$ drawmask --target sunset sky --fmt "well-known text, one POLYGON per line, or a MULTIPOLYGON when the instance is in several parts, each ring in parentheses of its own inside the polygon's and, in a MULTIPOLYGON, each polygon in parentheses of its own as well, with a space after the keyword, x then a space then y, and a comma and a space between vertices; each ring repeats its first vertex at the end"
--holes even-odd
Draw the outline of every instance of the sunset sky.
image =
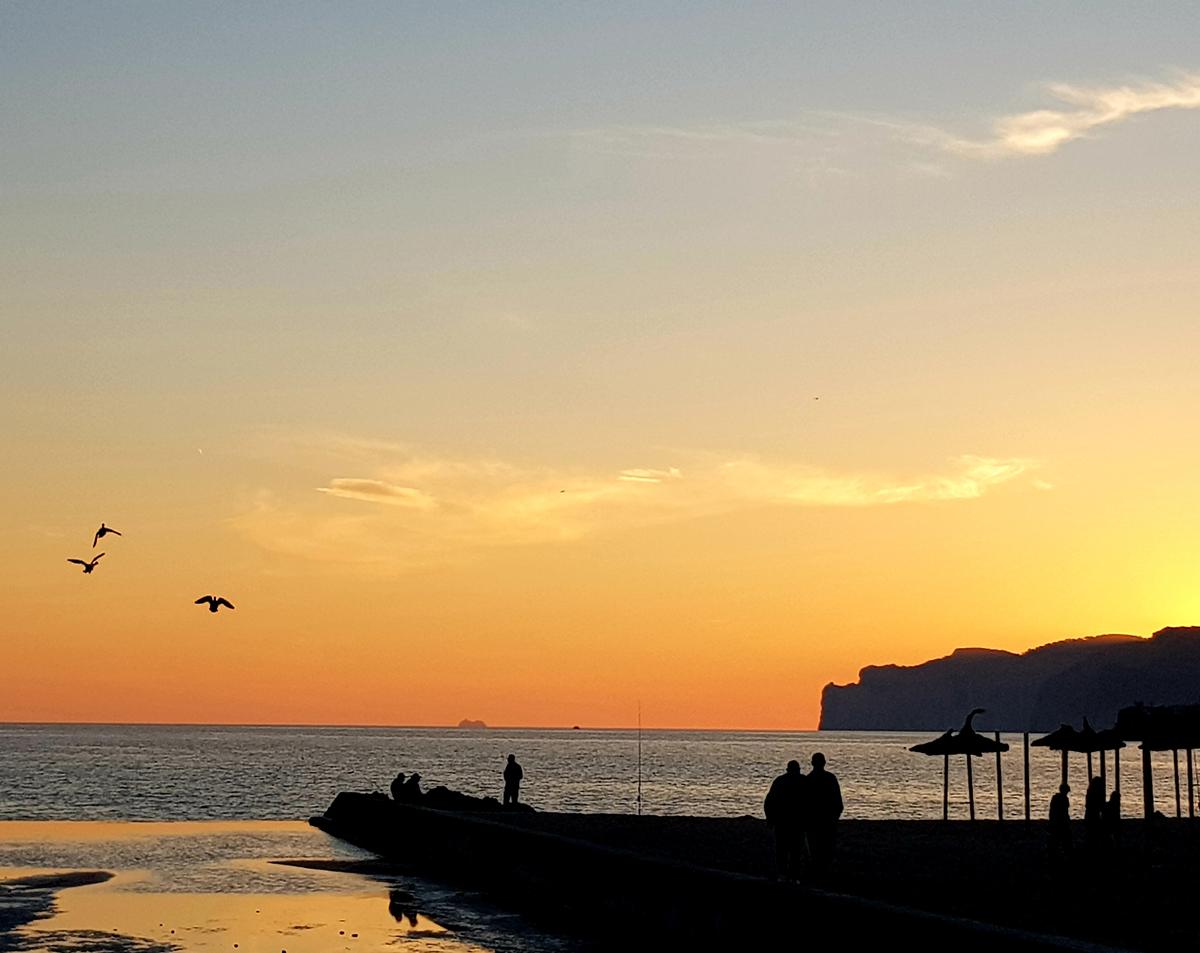
POLYGON ((1200 7, 1190 3, 637 3, 6 3, 0 7, 0 413, 4 596, 0 720, 394 724, 629 725, 680 727, 812 728, 825 682, 853 680, 864 664, 917 662, 968 644, 1021 650, 1056 639, 1200 623, 1200 177, 1200 7), (64 561, 87 556, 101 520, 121 531, 91 576, 64 561), (194 598, 224 594, 237 608, 211 615, 194 598))

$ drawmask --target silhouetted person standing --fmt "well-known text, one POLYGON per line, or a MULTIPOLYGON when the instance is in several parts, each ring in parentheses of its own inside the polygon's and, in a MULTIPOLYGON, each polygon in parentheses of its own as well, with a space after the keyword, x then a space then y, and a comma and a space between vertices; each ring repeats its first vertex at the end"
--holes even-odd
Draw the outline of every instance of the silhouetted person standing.
POLYGON ((503 801, 504 806, 519 804, 519 790, 523 775, 523 771, 513 754, 508 754, 507 763, 503 771, 504 784, 503 801))
POLYGON ((1071 847, 1070 808, 1068 795, 1070 791, 1069 784, 1063 783, 1056 794, 1051 798, 1049 812, 1049 822, 1050 850, 1052 857, 1064 857, 1070 853, 1071 847))
POLYGON ((819 752, 812 755, 812 769, 807 778, 806 804, 807 808, 807 835, 814 873, 821 875, 827 874, 832 865, 835 845, 836 825, 844 808, 839 782, 835 775, 825 770, 826 758, 819 752))
POLYGON ((806 778, 802 773, 798 761, 792 760, 787 763, 785 773, 774 779, 764 800, 764 812, 768 826, 773 830, 775 838, 777 872, 779 876, 794 877, 798 874, 804 847, 804 829, 806 778))

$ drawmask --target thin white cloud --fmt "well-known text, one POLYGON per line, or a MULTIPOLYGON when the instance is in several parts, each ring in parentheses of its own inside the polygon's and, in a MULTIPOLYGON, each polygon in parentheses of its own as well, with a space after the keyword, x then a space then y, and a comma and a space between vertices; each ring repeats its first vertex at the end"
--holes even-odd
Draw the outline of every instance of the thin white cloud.
POLYGON ((986 121, 988 132, 977 136, 906 117, 814 110, 804 112, 801 118, 703 123, 687 125, 618 125, 572 131, 570 137, 577 147, 615 155, 667 159, 746 156, 754 150, 784 154, 809 176, 844 176, 855 163, 883 159, 918 175, 946 176, 946 166, 928 158, 929 154, 973 160, 989 160, 1054 154, 1067 144, 1090 136, 1096 131, 1154 111, 1200 109, 1200 73, 1182 72, 1168 80, 1095 87, 1058 83, 1043 87, 1056 106, 1003 115, 986 121), (912 155, 914 148, 926 157, 912 155))
POLYGON ((398 486, 373 479, 336 478, 331 480, 329 486, 316 488, 320 492, 343 498, 421 509, 430 509, 437 505, 436 499, 423 492, 410 487, 398 486))
POLYGON ((1035 156, 1052 154, 1068 143, 1086 137, 1094 130, 1119 123, 1143 113, 1172 109, 1200 109, 1200 74, 1184 74, 1172 83, 1155 82, 1111 87, 1079 87, 1067 84, 1054 84, 1047 87, 1051 97, 1072 108, 1034 110, 1000 117, 993 122, 991 135, 976 139, 943 134, 938 144, 946 151, 971 158, 994 159, 1012 156, 1035 156))
POLYGON ((665 480, 682 478, 682 473, 676 468, 672 467, 665 470, 642 468, 627 469, 620 472, 618 479, 622 481, 634 482, 660 483, 665 480))
POLYGON ((392 571, 409 566, 460 560, 487 548, 577 540, 609 532, 761 507, 871 507, 973 500, 1007 484, 1032 483, 1039 464, 1031 459, 961 456, 937 473, 901 479, 884 474, 835 472, 809 465, 751 458, 719 459, 709 455, 690 455, 683 466, 631 467, 606 473, 548 468, 526 468, 493 459, 477 460, 418 455, 398 444, 331 443, 331 456, 363 463, 364 446, 376 448, 373 472, 360 477, 332 479, 316 493, 288 498, 262 493, 232 524, 264 548, 309 558, 380 567, 392 571), (347 506, 342 500, 376 505, 347 506))

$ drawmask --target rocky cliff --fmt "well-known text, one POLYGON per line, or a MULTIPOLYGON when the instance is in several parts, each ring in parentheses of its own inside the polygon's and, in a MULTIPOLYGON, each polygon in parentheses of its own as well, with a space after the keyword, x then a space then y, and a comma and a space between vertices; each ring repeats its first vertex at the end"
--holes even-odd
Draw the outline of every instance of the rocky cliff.
POLYGON ((978 706, 987 709, 975 722, 978 730, 1049 731, 1064 722, 1079 724, 1085 714, 1095 727, 1111 727, 1120 708, 1140 702, 1159 706, 1200 702, 1200 627, 1172 627, 1159 630, 1150 638, 1113 634, 1053 643, 1021 653, 979 648, 960 648, 950 655, 914 666, 872 666, 862 669, 857 683, 846 685, 828 684, 822 692, 821 730, 942 730, 959 725, 967 711, 978 706))

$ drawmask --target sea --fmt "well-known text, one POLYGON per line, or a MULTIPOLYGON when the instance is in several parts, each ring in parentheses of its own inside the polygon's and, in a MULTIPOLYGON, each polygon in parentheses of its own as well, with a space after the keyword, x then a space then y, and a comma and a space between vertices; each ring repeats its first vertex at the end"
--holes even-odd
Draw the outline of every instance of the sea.
MULTIPOLYGON (((307 825, 341 791, 385 791, 397 771, 420 772, 424 789, 442 785, 474 795, 500 795, 505 757, 514 753, 524 769, 521 797, 538 810, 759 817, 766 788, 792 757, 804 764, 819 750, 841 783, 847 819, 937 819, 942 814, 943 760, 908 750, 935 733, 690 731, 557 729, 74 725, 0 725, 0 950, 132 953, 223 950, 313 953, 320 951, 520 951, 532 953, 577 949, 577 945, 490 903, 487 898, 407 873, 362 871, 368 855, 307 825), (107 880, 58 889, 62 877, 77 871, 103 871, 107 880)), ((998 787, 995 756, 972 759, 976 816, 1023 818, 1025 781, 1021 736, 1005 734, 998 787)), ((1032 816, 1043 818, 1060 777, 1060 754, 1035 746, 1029 753, 1032 816)), ((1173 815, 1177 801, 1171 752, 1154 754, 1155 797, 1158 808, 1173 815)), ((1131 747, 1121 760, 1120 775, 1127 812, 1141 805, 1140 751, 1131 747)), ((970 809, 964 757, 950 761, 950 815, 962 819, 970 809)), ((1079 812, 1087 779, 1087 756, 1074 754, 1069 765, 1074 802, 1079 812)), ((1110 789, 1116 778, 1111 753, 1105 766, 1110 789)), ((1181 811, 1187 812, 1188 785, 1181 783, 1181 811)))

